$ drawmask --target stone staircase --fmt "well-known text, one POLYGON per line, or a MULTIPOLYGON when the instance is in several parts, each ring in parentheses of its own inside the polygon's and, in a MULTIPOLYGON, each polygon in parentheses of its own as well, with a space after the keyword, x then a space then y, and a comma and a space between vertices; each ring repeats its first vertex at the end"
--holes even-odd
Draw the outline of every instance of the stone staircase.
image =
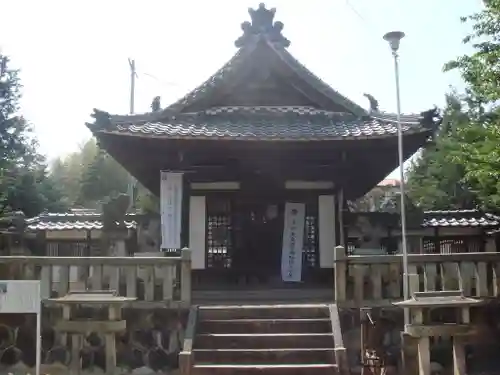
POLYGON ((186 356, 190 348, 189 365, 184 366, 183 373, 187 372, 193 375, 263 374, 290 375, 307 374, 311 375, 336 374, 345 374, 343 365, 339 363, 345 353, 341 341, 341 334, 332 329, 332 324, 340 331, 336 305, 319 305, 217 306, 198 307, 196 325, 191 339, 187 331, 183 355, 186 356))

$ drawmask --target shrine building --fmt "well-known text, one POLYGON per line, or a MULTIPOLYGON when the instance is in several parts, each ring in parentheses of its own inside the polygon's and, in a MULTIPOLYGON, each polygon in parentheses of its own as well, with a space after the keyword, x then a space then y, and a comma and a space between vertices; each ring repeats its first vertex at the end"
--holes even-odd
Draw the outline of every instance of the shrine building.
MULTIPOLYGON (((376 100, 368 94, 370 108, 366 109, 330 87, 298 61, 288 50, 290 42, 283 34, 283 23, 274 21, 275 10, 261 5, 255 10, 250 10, 251 22, 242 23, 242 35, 234 42, 238 50, 229 61, 203 83, 179 100, 162 109, 156 100, 150 113, 130 115, 117 115, 96 109, 93 114, 94 122, 87 124, 100 145, 142 184, 161 198, 163 249, 190 248, 195 285, 209 286, 215 283, 229 283, 260 286, 307 285, 323 282, 332 274, 334 246, 347 244, 348 235, 344 219, 348 201, 362 196, 398 166, 397 115, 380 111, 376 100)), ((432 135, 439 122, 434 109, 417 114, 401 116, 405 159, 415 153, 432 135)))

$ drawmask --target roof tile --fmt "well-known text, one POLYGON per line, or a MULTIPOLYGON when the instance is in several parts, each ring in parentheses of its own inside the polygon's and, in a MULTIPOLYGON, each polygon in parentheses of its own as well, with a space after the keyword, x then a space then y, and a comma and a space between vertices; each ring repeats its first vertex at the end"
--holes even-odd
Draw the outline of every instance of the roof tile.
POLYGON ((481 212, 482 211, 471 209, 473 210, 454 210, 428 211, 424 212, 424 221, 422 225, 424 227, 494 227, 500 225, 500 217, 494 214, 481 212))
MULTIPOLYGON (((214 107, 201 112, 184 114, 173 116, 167 121, 138 123, 136 117, 133 124, 124 119, 116 124, 116 129, 110 132, 127 133, 180 139, 185 138, 209 138, 251 140, 327 140, 372 137, 383 137, 397 134, 397 123, 395 118, 382 113, 377 113, 372 116, 357 117, 351 114, 325 111, 310 107, 298 106, 277 107, 269 106, 241 107, 231 106, 214 107)), ((420 117, 407 115, 401 119, 403 132, 408 133, 416 133, 429 131, 420 122, 420 117)))
MULTIPOLYGON (((82 212, 78 213, 45 213, 36 217, 27 220, 27 229, 30 231, 51 231, 74 230, 99 230, 103 229, 102 214, 95 212, 82 212)), ((127 219, 123 223, 127 229, 134 229, 137 227, 137 223, 134 219, 135 214, 128 214, 127 219)))

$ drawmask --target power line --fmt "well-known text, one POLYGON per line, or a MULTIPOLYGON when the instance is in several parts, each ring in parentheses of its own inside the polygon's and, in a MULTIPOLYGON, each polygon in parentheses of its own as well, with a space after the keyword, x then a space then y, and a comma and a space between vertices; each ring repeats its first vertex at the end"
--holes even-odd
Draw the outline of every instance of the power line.
POLYGON ((348 8, 350 8, 353 13, 363 22, 367 24, 368 23, 366 19, 362 16, 360 12, 358 12, 356 8, 351 4, 349 0, 345 0, 345 2, 348 8))
POLYGON ((351 2, 351 0, 345 0, 345 3, 347 7, 351 10, 362 23, 365 28, 369 31, 371 36, 375 38, 378 33, 378 31, 373 23, 363 16, 354 6, 351 2))
POLYGON ((166 81, 157 77, 156 76, 146 72, 140 72, 139 74, 143 76, 145 76, 154 80, 163 85, 167 87, 178 86, 179 86, 179 84, 175 82, 170 81, 166 81))

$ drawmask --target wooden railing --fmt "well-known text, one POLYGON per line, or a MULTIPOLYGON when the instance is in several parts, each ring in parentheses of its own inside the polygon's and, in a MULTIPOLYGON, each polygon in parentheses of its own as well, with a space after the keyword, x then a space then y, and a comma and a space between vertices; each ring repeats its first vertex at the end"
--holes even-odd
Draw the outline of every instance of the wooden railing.
MULTIPOLYGON (((455 290, 462 290, 465 296, 471 297, 490 298, 500 296, 500 253, 490 252, 486 253, 436 254, 408 254, 409 289, 410 294, 420 291, 455 290)), ((335 247, 335 299, 337 304, 342 307, 363 307, 390 306, 392 303, 403 299, 403 274, 402 255, 347 256, 343 246, 335 247)))
POLYGON ((130 303, 135 307, 189 307, 191 303, 191 258, 189 249, 183 249, 179 257, 90 257, 4 256, 0 257, 0 279, 37 279, 41 281, 41 295, 43 300, 48 303, 47 299, 64 296, 71 290, 117 290, 121 296, 137 298, 136 302, 130 303))

